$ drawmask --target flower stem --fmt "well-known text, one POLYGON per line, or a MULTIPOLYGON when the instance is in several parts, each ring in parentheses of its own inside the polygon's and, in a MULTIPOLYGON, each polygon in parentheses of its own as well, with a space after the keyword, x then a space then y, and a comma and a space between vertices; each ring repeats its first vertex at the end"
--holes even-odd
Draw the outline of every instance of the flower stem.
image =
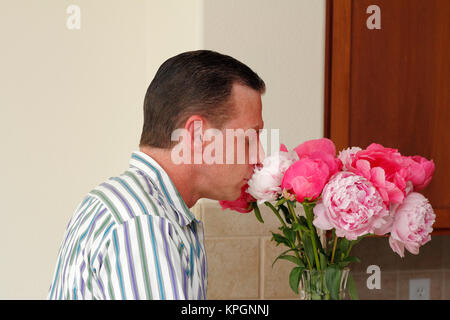
POLYGON ((357 243, 362 239, 370 235, 371 234, 366 234, 364 235, 359 237, 359 239, 354 241, 351 241, 350 245, 346 253, 346 256, 345 257, 349 256, 351 250, 353 246, 357 243))
POLYGON ((270 202, 266 201, 265 204, 272 209, 272 210, 278 218, 284 227, 287 227, 285 222, 284 221, 281 217, 278 211, 270 202))
POLYGON ((308 204, 303 204, 302 202, 303 207, 304 207, 307 218, 307 220, 308 226, 310 230, 310 234, 313 247, 314 254, 316 265, 318 270, 321 270, 320 262, 319 261, 316 243, 316 241, 314 229, 312 225, 311 208, 308 204))
MULTIPOLYGON (((288 209, 294 220, 297 224, 299 223, 294 210, 291 203, 288 201, 287 200, 288 205, 288 209)), ((299 241, 303 242, 303 238, 302 235, 301 230, 298 230, 297 235, 298 233, 299 241)), ((312 270, 312 266, 310 261, 309 260, 308 256, 305 254, 306 259, 308 264, 309 269, 312 270)))
MULTIPOLYGON (((272 210, 278 218, 284 227, 287 227, 286 223, 284 221, 281 217, 278 211, 270 202, 266 201, 265 204, 272 209, 272 210)), ((301 260, 300 256, 297 250, 294 250, 295 253, 298 259, 301 260)), ((295 249, 295 245, 294 243, 294 248, 291 249, 295 249)), ((309 261, 308 262, 309 264, 309 261)))
POLYGON ((333 247, 331 261, 332 264, 334 260, 335 253, 337 242, 337 237, 335 234, 335 237, 333 247))

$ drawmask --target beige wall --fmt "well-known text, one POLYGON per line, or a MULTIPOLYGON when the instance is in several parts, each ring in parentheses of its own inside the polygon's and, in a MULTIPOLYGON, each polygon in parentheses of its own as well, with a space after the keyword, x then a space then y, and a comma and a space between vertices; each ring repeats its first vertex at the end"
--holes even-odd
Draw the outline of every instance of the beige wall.
POLYGON ((276 2, 269 0, 207 0, 204 5, 204 42, 205 48, 219 51, 233 56, 247 64, 259 74, 266 83, 267 91, 263 98, 263 118, 267 129, 280 129, 280 141, 291 149, 307 139, 321 138, 323 134, 324 61, 325 43, 325 0, 285 0, 276 2))
POLYGON ((198 9, 192 9, 199 1, 85 0, 68 1, 54 0, 8 0, 0 3, 0 39, 1 43, 0 76, 0 132, 2 139, 0 166, 3 172, 0 187, 1 202, 0 263, 0 299, 45 299, 50 284, 64 230, 75 208, 85 194, 101 181, 126 170, 132 150, 137 150, 142 126, 142 104, 146 89, 158 66, 172 54, 199 48, 198 9), (66 26, 68 4, 78 4, 81 10, 81 29, 69 31, 66 26))
POLYGON ((145 39, 146 53, 145 57, 146 63, 146 83, 150 83, 160 65, 168 58, 185 51, 203 49, 203 0, 145 0, 145 39))
MULTIPOLYGON (((1 43, 0 76, 0 128, 2 147, 0 162, 3 172, 0 190, 2 231, 0 235, 0 299, 45 299, 51 281, 59 248, 67 223, 78 203, 89 190, 102 181, 127 169, 130 152, 137 149, 142 123, 142 104, 146 89, 160 64, 169 57, 184 51, 205 48, 229 54, 248 64, 265 80, 268 88, 263 100, 263 112, 266 128, 280 128, 281 141, 291 148, 301 141, 322 136, 324 20, 324 0, 269 1, 139 0, 42 0, 38 1, 10 0, 0 3, 0 39, 1 43), (77 4, 81 10, 81 30, 66 29, 66 9, 69 4, 77 4)), ((222 250, 226 242, 220 240, 230 237, 237 254, 252 251, 245 261, 270 261, 272 252, 259 250, 265 246, 270 225, 257 225, 253 216, 223 215, 231 229, 237 228, 238 234, 223 234, 212 221, 220 221, 213 207, 210 214, 206 211, 200 213, 205 222, 210 269, 209 297, 270 297, 270 290, 289 296, 286 282, 273 278, 264 278, 262 273, 248 274, 249 282, 229 282, 232 287, 221 293, 222 285, 217 282, 218 276, 234 274, 235 269, 220 269, 221 262, 236 258, 222 250), (249 234, 241 227, 246 225, 255 229, 249 234), (260 281, 270 281, 266 289, 262 289, 260 281)), ((238 279, 247 279, 245 272, 238 279)), ((258 263, 257 269, 266 268, 258 263)))
MULTIPOLYGON (((287 0, 274 2, 269 0, 224 1, 218 0, 209 0, 204 2, 204 48, 218 51, 233 56, 247 64, 262 77, 268 89, 263 97, 263 116, 268 135, 267 154, 271 151, 270 135, 271 129, 279 129, 280 142, 285 143, 288 148, 293 148, 305 140, 323 137, 323 110, 325 23, 325 0, 287 0)), ((193 210, 204 221, 209 278, 207 299, 289 299, 296 298, 289 286, 288 276, 292 267, 287 261, 279 261, 272 270, 272 262, 283 248, 275 246, 270 240, 272 231, 276 232, 279 225, 278 221, 266 206, 261 207, 266 224, 260 224, 252 214, 245 215, 228 210, 222 211, 216 202, 202 199, 193 210)))

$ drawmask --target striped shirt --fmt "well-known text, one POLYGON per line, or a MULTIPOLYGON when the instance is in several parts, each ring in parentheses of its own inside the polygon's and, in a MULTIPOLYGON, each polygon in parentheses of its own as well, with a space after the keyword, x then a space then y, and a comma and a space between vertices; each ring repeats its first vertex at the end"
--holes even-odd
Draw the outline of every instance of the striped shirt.
POLYGON ((48 299, 206 299, 207 275, 207 266, 202 223, 196 219, 184 202, 169 176, 156 161, 143 152, 133 151, 131 157, 128 170, 119 176, 112 177, 89 192, 79 204, 67 226, 59 252, 52 283, 48 293, 48 299))

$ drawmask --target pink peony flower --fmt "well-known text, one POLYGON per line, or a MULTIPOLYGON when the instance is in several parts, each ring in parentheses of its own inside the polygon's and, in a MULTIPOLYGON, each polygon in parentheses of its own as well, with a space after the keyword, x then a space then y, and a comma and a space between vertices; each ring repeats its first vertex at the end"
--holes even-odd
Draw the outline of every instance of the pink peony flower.
POLYGON ((404 257, 404 247, 413 254, 419 254, 419 247, 431 240, 430 234, 433 230, 432 226, 435 220, 435 215, 431 205, 427 199, 422 194, 415 192, 411 192, 405 199, 403 203, 395 208, 395 211, 393 215, 393 222, 389 242, 392 249, 402 257, 404 257))
POLYGON ((402 203, 406 194, 408 171, 409 161, 399 153, 397 149, 386 148, 379 144, 373 143, 364 150, 359 151, 350 157, 344 165, 348 170, 364 177, 371 182, 378 190, 387 206, 391 203, 402 203))
POLYGON ((293 163, 286 171, 282 181, 281 188, 287 192, 295 194, 297 201, 302 202, 306 199, 313 200, 317 198, 321 193, 324 186, 327 182, 330 176, 342 169, 342 162, 335 157, 335 145, 330 139, 324 138, 306 141, 293 149, 298 154, 299 160, 293 163))
POLYGON ((413 185, 415 191, 420 191, 426 187, 430 182, 435 169, 435 165, 433 160, 428 160, 425 158, 417 155, 410 157, 405 157, 405 161, 408 163, 407 170, 408 172, 407 176, 407 180, 411 181, 413 185))
POLYGON ((315 216, 313 224, 320 229, 329 230, 335 228, 337 237, 344 237, 349 240, 355 240, 360 236, 369 233, 373 233, 375 228, 379 228, 387 222, 384 219, 389 213, 386 206, 377 190, 368 180, 363 177, 347 171, 341 171, 332 176, 330 180, 323 189, 322 198, 313 209, 315 216))
MULTIPOLYGON (((282 192, 280 186, 285 172, 298 158, 297 154, 293 151, 288 152, 280 151, 270 156, 267 157, 263 160, 262 167, 256 167, 252 176, 248 183, 249 187, 247 192, 257 200, 258 204, 264 203, 266 201, 275 201, 282 192)), ((283 144, 280 150, 287 150, 283 144)))
POLYGON ((321 160, 305 157, 293 163, 286 171, 282 180, 281 189, 289 192, 295 194, 297 202, 303 202, 307 197, 310 200, 316 199, 321 193, 324 186, 328 180, 330 171, 328 165, 321 160))
POLYGON ((342 169, 342 163, 340 159, 336 158, 336 151, 334 143, 330 139, 326 138, 317 139, 309 140, 297 146, 294 150, 298 155, 300 159, 307 157, 313 159, 320 160, 327 164, 329 171, 330 176, 342 169))
POLYGON ((330 155, 335 156, 336 152, 334 143, 329 139, 327 138, 322 138, 318 139, 315 139, 309 140, 299 145, 295 148, 294 149, 301 159, 304 156, 309 156, 314 153, 319 151, 330 155))
POLYGON ((343 155, 341 158, 344 162, 343 166, 347 170, 363 176, 370 181, 371 181, 380 193, 386 205, 393 203, 401 204, 412 188, 416 191, 421 190, 428 185, 431 180, 434 170, 434 162, 419 156, 406 157, 401 155, 397 149, 386 148, 379 144, 373 143, 364 150, 361 150, 348 156, 343 155))
POLYGON ((241 188, 241 194, 239 198, 233 201, 223 200, 219 201, 220 206, 221 204, 222 210, 228 209, 240 212, 241 213, 247 213, 253 210, 251 203, 257 201, 251 195, 247 193, 248 183, 241 188))
POLYGON ((347 171, 348 169, 346 165, 347 163, 351 164, 354 156, 357 152, 362 150, 361 148, 357 147, 353 147, 345 149, 344 149, 340 151, 338 157, 341 161, 343 163, 343 167, 342 170, 347 171))

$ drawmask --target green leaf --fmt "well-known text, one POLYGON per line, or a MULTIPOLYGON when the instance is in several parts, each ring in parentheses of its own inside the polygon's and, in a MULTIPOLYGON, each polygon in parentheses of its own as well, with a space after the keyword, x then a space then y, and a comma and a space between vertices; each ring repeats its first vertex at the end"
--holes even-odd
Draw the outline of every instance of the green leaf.
POLYGON ((339 291, 341 274, 341 270, 336 267, 337 266, 331 265, 326 269, 325 278, 328 290, 330 291, 331 297, 334 301, 339 299, 339 291))
POLYGON ((351 262, 360 263, 360 259, 354 256, 349 256, 345 258, 341 261, 345 262, 349 262, 349 263, 351 262))
POLYGON ((299 216, 299 222, 303 225, 307 227, 308 227, 308 223, 306 218, 303 216, 299 216))
MULTIPOLYGON (((308 258, 308 259, 312 265, 315 263, 314 251, 313 248, 311 239, 308 235, 308 237, 303 237, 303 243, 306 255, 308 258)), ((318 268, 318 266, 315 267, 318 268)))
POLYGON ((287 208, 283 205, 282 205, 279 207, 283 213, 284 216, 287 223, 291 224, 292 222, 292 220, 291 220, 288 208, 287 208))
POLYGON ((364 235, 363 235, 357 238, 357 239, 352 241, 352 246, 356 245, 358 243, 363 239, 368 236, 372 234, 366 234, 364 235))
POLYGON ((322 269, 323 269, 327 268, 328 260, 326 256, 321 252, 319 252, 319 256, 320 262, 322 269))
POLYGON ((294 231, 299 231, 299 230, 304 232, 308 234, 310 233, 310 230, 305 226, 301 224, 295 223, 295 221, 292 225, 294 231))
POLYGON ((288 239, 282 235, 281 234, 273 233, 272 231, 272 240, 274 240, 277 244, 277 246, 281 243, 285 244, 286 246, 290 247, 290 243, 288 239))
POLYGON ((345 238, 340 238, 339 240, 339 244, 340 252, 345 253, 346 253, 350 245, 350 241, 345 238))
POLYGON ((336 248, 334 259, 334 263, 337 263, 341 261, 341 252, 339 248, 336 248))
POLYGON ((294 256, 290 255, 284 255, 282 254, 278 256, 273 263, 272 266, 273 268, 273 266, 277 260, 281 259, 289 261, 304 268, 304 263, 298 258, 294 256))
POLYGON ((276 206, 280 206, 281 205, 285 202, 288 200, 284 198, 283 198, 279 200, 278 200, 276 204, 276 206))
POLYGON ((299 283, 301 278, 301 275, 304 269, 303 267, 294 267, 290 273, 289 278, 289 283, 292 290, 297 294, 299 293, 298 290, 299 283))
POLYGON ((351 256, 347 256, 349 257, 346 257, 341 261, 337 263, 341 269, 345 267, 352 262, 359 263, 360 263, 360 261, 357 257, 351 256))
POLYGON ((352 300, 357 300, 359 299, 356 286, 353 278, 351 274, 348 275, 347 284, 347 290, 352 300))
POLYGON ((286 200, 294 207, 292 208, 296 208, 296 205, 297 201, 296 200, 292 201, 290 200, 286 200))
POLYGON ((321 243, 320 238, 318 236, 316 228, 313 226, 314 237, 317 244, 317 247, 320 252, 324 252, 324 250, 321 243))
POLYGON ((285 237, 289 240, 293 247, 295 244, 296 236, 295 232, 291 229, 287 227, 282 227, 282 231, 285 237))
MULTIPOLYGON (((297 250, 295 249, 291 248, 281 253, 279 256, 287 254, 289 252, 297 250)), ((273 267, 273 266, 278 259, 280 257, 277 257, 274 261, 272 265, 272 269, 273 267)))
POLYGON ((257 202, 252 202, 253 209, 256 217, 259 222, 264 223, 264 221, 261 216, 261 214, 259 208, 257 204, 257 202))
POLYGON ((347 251, 346 250, 346 255, 348 255, 353 247, 357 244, 363 239, 368 236, 370 236, 370 234, 367 234, 363 235, 359 237, 355 240, 350 241, 350 245, 347 251))
MULTIPOLYGON (((272 269, 273 267, 273 266, 280 256, 284 255, 289 252, 293 251, 297 251, 298 249, 299 248, 294 249, 290 248, 292 249, 289 249, 281 253, 275 260, 272 264, 272 269)), ((302 265, 304 265, 303 261, 301 261, 302 265)))

